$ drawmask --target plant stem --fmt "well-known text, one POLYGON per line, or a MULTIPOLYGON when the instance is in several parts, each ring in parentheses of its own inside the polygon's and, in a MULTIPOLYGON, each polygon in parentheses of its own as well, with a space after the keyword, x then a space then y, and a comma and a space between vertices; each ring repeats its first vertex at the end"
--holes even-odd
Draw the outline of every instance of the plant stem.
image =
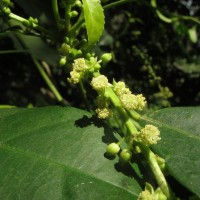
POLYGON ((87 93, 85 89, 82 81, 80 81, 80 88, 83 98, 83 99, 85 102, 85 104, 88 110, 91 111, 90 106, 87 100, 87 93))
POLYGON ((167 182, 164 175, 163 174, 157 162, 155 154, 150 150, 150 148, 141 143, 138 143, 138 145, 140 148, 144 156, 148 162, 155 177, 158 185, 161 189, 163 193, 164 193, 168 200, 174 200, 176 199, 167 182))
POLYGON ((67 33, 69 31, 70 27, 70 14, 69 16, 71 9, 71 4, 67 3, 66 5, 65 12, 65 26, 67 33))
POLYGON ((72 26, 68 33, 68 36, 73 36, 73 38, 76 34, 76 30, 77 32, 81 27, 81 26, 84 21, 83 13, 83 11, 79 17, 78 21, 72 26))
MULTIPOLYGON (((35 24, 33 22, 33 29, 35 29, 41 32, 42 32, 48 36, 52 39, 54 39, 54 35, 49 31, 43 27, 39 26, 41 25, 35 24)), ((9 16, 9 18, 17 21, 23 24, 25 22, 29 23, 27 22, 29 22, 28 20, 13 13, 10 13, 9 16)))
MULTIPOLYGON (((157 162, 155 154, 150 150, 150 148, 141 143, 138 144, 144 156, 148 162, 154 175, 159 187, 160 187, 162 191, 166 196, 168 200, 173 200, 176 198, 175 197, 168 185, 164 175, 163 174, 157 162)), ((129 113, 133 118, 138 120, 140 117, 140 116, 137 112, 133 111, 134 112, 128 111, 128 112, 123 108, 119 99, 116 95, 112 89, 112 88, 109 87, 105 89, 105 97, 110 99, 110 100, 114 106, 121 115, 122 119, 124 122, 128 130, 129 134, 134 135, 134 134, 138 134, 138 132, 136 128, 128 114, 129 113)))
POLYGON ((128 110, 128 113, 134 120, 139 121, 139 120, 141 116, 140 114, 133 110, 128 110))
POLYGON ((48 86, 51 90, 55 96, 58 101, 61 102, 63 101, 63 98, 57 89, 54 85, 52 81, 50 79, 43 68, 37 60, 32 56, 31 57, 33 61, 40 73, 43 78, 48 86))
POLYGON ((109 86, 108 88, 104 89, 106 90, 105 93, 105 97, 107 97, 109 99, 120 114, 122 118, 122 119, 124 122, 130 135, 137 134, 138 132, 136 128, 132 122, 132 121, 127 113, 124 108, 123 108, 119 99, 114 92, 109 86))
POLYGON ((116 1, 112 3, 108 4, 102 7, 105 9, 108 9, 114 7, 119 6, 123 4, 130 3, 138 1, 139 0, 118 0, 120 1, 116 1))
POLYGON ((22 53, 30 53, 26 50, 2 50, 4 51, 0 51, 0 54, 9 54, 22 53))
POLYGON ((55 19, 58 29, 59 29, 63 26, 60 24, 61 19, 59 14, 58 3, 57 5, 57 0, 51 0, 52 4, 53 11, 55 19))

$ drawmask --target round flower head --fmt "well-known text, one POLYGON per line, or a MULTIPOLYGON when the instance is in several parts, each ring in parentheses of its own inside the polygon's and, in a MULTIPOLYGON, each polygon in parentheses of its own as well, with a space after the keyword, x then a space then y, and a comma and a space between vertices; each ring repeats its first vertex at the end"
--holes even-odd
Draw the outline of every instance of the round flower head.
POLYGON ((146 101, 144 96, 141 94, 137 95, 136 94, 136 98, 138 103, 137 108, 138 110, 142 110, 146 105, 146 101))
POLYGON ((80 82, 80 80, 81 74, 78 72, 73 70, 73 71, 70 72, 70 74, 71 78, 68 78, 68 81, 71 83, 76 84, 80 82))
POLYGON ((147 146, 149 146, 153 144, 155 144, 161 139, 160 136, 160 132, 158 128, 152 125, 147 125, 141 130, 140 135, 138 135, 139 138, 138 139, 147 146))
POLYGON ((124 94, 129 94, 132 92, 128 89, 130 88, 126 88, 125 83, 121 81, 117 82, 114 86, 114 90, 117 95, 120 96, 124 94))
POLYGON ((96 108, 96 112, 98 116, 98 118, 103 119, 105 119, 111 116, 112 115, 112 111, 111 110, 107 108, 103 108, 103 109, 98 108, 97 110, 96 108))
POLYGON ((136 96, 137 95, 131 94, 124 94, 120 96, 120 100, 124 108, 129 110, 136 109, 137 109, 138 103, 136 96))
POLYGON ((91 84, 94 90, 95 89, 97 91, 99 91, 105 89, 109 85, 107 77, 103 75, 101 75, 97 77, 93 77, 92 82, 91 80, 91 84))
POLYGON ((73 65, 73 70, 78 72, 82 72, 86 70, 88 68, 85 62, 85 59, 83 58, 77 58, 79 59, 75 59, 73 65))

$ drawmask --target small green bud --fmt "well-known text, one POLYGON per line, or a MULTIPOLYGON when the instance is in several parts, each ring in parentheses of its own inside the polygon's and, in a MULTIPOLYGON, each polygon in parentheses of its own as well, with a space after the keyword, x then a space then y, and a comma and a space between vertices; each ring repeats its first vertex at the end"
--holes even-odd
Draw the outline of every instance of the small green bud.
POLYGON ((64 66, 66 63, 66 57, 62 57, 59 61, 59 66, 64 66))
POLYGON ((162 171, 165 171, 166 170, 165 161, 165 160, 157 155, 156 154, 156 159, 159 166, 162 171))
POLYGON ((102 66, 98 63, 97 62, 94 66, 94 69, 95 71, 100 69, 101 67, 102 66))
POLYGON ((3 9, 3 13, 7 15, 8 15, 12 12, 11 11, 9 7, 4 7, 3 9))
POLYGON ((102 62, 105 64, 111 61, 112 57, 112 54, 110 53, 106 53, 102 55, 101 58, 102 62))
POLYGON ((69 52, 71 56, 72 54, 73 58, 76 58, 82 55, 82 51, 80 50, 74 49, 76 48, 71 48, 69 52))
POLYGON ((69 43, 70 39, 69 41, 69 37, 65 37, 64 39, 65 43, 69 43))
POLYGON ((65 43, 64 42, 58 50, 60 53, 60 54, 64 55, 68 55, 71 48, 68 44, 65 43))
POLYGON ((82 4, 80 0, 76 0, 75 5, 78 7, 82 7, 82 4))
POLYGON ((108 145, 106 149, 106 152, 111 155, 116 155, 120 150, 120 149, 119 145, 115 143, 112 143, 108 145))
POLYGON ((71 13, 69 14, 71 18, 76 17, 78 16, 78 12, 76 11, 71 11, 73 12, 69 12, 71 13))
POLYGON ((122 161, 127 162, 131 160, 132 156, 132 152, 128 149, 123 149, 120 154, 120 159, 121 157, 122 161))
POLYGON ((154 198, 158 200, 167 200, 167 197, 165 196, 160 188, 157 188, 155 192, 154 193, 154 198))
POLYGON ((30 22, 27 20, 25 20, 21 23, 25 26, 30 26, 30 22))

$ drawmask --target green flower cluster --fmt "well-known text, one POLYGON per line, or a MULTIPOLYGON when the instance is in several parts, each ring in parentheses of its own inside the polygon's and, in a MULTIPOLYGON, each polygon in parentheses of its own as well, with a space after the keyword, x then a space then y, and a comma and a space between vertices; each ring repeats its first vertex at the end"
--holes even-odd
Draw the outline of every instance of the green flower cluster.
POLYGON ((88 68, 88 66, 87 66, 84 58, 81 58, 74 60, 74 62, 72 66, 73 66, 73 70, 70 73, 71 78, 68 78, 68 81, 71 83, 75 84, 79 83, 81 79, 84 75, 84 73, 88 68))
POLYGON ((145 98, 142 94, 136 95, 132 94, 130 90, 125 85, 125 83, 120 81, 114 84, 114 90, 116 94, 119 98, 124 108, 128 110, 136 109, 137 110, 142 110, 146 106, 146 102, 145 98))
POLYGON ((135 137, 135 140, 142 143, 147 146, 150 146, 154 144, 158 144, 156 143, 161 139, 160 136, 160 132, 158 128, 152 125, 146 125, 135 137))

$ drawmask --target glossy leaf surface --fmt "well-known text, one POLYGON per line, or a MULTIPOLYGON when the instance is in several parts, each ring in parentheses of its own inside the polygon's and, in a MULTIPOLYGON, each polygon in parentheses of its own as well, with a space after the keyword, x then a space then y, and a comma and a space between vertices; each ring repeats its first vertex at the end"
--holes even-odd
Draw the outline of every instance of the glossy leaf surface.
POLYGON ((86 23, 86 26, 88 38, 89 44, 95 44, 99 39, 103 32, 104 26, 104 16, 103 9, 101 5, 98 0, 83 0, 84 11, 84 15, 86 23))
POLYGON ((171 108, 160 110, 148 115, 142 117, 141 121, 145 123, 152 124, 158 126, 161 132, 161 139, 157 145, 153 146, 153 150, 155 150, 155 152, 166 160, 166 165, 171 175, 176 179, 183 185, 196 194, 200 198, 200 149, 200 107, 189 107, 187 108, 171 108))
POLYGON ((6 199, 10 200, 19 199, 29 200, 64 199, 72 199, 76 200, 83 199, 91 200, 96 199, 107 199, 111 200, 122 199, 136 199, 141 190, 137 182, 137 177, 129 167, 122 168, 117 164, 118 159, 111 160, 107 159, 104 155, 106 147, 106 143, 110 143, 114 138, 112 131, 98 121, 85 111, 69 107, 45 107, 47 108, 15 109, 0 109, 0 193, 1 199, 6 199))

